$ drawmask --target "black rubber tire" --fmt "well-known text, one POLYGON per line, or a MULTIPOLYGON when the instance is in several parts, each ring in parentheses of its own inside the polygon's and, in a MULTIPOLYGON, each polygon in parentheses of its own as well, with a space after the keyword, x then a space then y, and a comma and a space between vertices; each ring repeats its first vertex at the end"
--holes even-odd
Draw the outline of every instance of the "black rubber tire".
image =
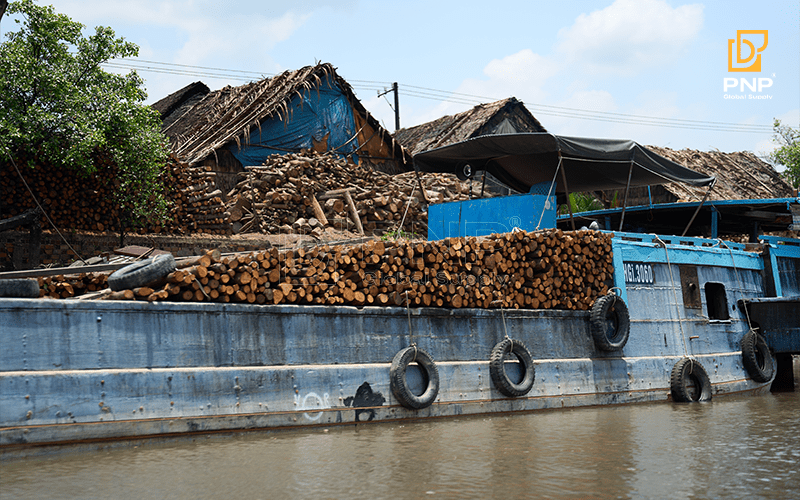
POLYGON ((769 382, 773 377, 775 373, 775 361, 764 338, 753 330, 749 330, 744 336, 741 341, 743 364, 747 372, 753 380, 760 383, 769 382))
POLYGON ((40 290, 38 280, 34 279, 4 279, 0 281, 0 297, 25 298, 38 298, 40 290))
POLYGON ((109 288, 114 291, 126 290, 144 286, 167 276, 168 274, 176 269, 175 261, 171 254, 163 254, 152 258, 143 260, 122 268, 116 271, 109 276, 108 281, 109 288))
POLYGON ((456 166, 455 171, 456 176, 459 180, 464 181, 468 180, 474 173, 472 168, 469 164, 460 164, 456 166))
POLYGON ((679 360, 672 369, 670 380, 670 384, 673 401, 678 402, 689 402, 708 401, 712 399, 711 385, 710 380, 705 370, 701 364, 695 360, 687 357, 679 360))
POLYGON ((438 395, 439 385, 438 369, 432 357, 421 349, 411 346, 400 351, 394 356, 390 370, 390 385, 395 398, 405 407, 411 409, 422 409, 431 405, 438 395), (418 396, 413 393, 408 386, 406 378, 406 370, 411 362, 416 362, 427 377, 427 386, 423 394, 418 396))
POLYGON ((491 352, 489 366, 491 379, 495 387, 503 394, 509 397, 519 397, 525 395, 532 389, 535 378, 535 370, 532 358, 530 353, 524 344, 520 341, 507 338, 495 345, 491 352), (522 365, 524 375, 522 380, 518 384, 511 381, 505 371, 505 360, 507 354, 514 354, 522 365))
POLYGON ((628 309, 623 299, 614 294, 607 294, 597 299, 591 308, 590 319, 590 330, 595 344, 598 349, 604 351, 617 351, 623 349, 629 338, 630 326, 630 318, 628 309))

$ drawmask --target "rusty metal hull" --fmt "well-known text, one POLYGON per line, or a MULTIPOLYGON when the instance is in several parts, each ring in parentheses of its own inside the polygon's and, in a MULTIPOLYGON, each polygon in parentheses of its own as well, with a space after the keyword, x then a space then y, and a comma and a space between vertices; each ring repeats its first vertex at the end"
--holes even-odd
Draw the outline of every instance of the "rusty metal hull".
MULTIPOLYGON (((658 293, 669 293, 670 289, 627 288, 632 322, 630 339, 621 352, 609 353, 596 350, 590 333, 588 312, 545 310, 411 309, 374 307, 290 306, 0 299, 0 450, 7 452, 70 443, 138 439, 199 433, 345 424, 363 422, 670 400, 670 371, 678 360, 689 355, 701 363, 710 377, 714 396, 767 390, 770 383, 755 383, 743 369, 738 343, 747 327, 739 320, 716 324, 684 317, 678 329, 670 304, 658 305, 658 293), (430 407, 415 411, 402 407, 391 392, 389 374, 392 356, 413 343, 433 356, 440 372, 440 394, 430 407), (489 372, 489 352, 505 335, 526 343, 534 358, 536 377, 532 390, 521 398, 507 398, 493 386, 489 372)), ((413 383, 415 365, 409 368, 409 378, 413 383)))

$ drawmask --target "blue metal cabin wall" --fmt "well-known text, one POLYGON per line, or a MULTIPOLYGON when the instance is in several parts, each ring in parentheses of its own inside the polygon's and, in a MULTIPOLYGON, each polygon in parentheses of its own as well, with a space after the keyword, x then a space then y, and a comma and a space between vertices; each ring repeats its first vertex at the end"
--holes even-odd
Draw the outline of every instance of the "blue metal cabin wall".
POLYGON ((615 285, 628 305, 631 316, 631 339, 625 349, 626 355, 640 356, 653 355, 674 355, 678 353, 689 356, 711 354, 727 350, 738 351, 740 339, 749 329, 744 311, 739 310, 738 299, 764 297, 763 262, 760 255, 738 249, 703 246, 714 242, 700 239, 672 239, 676 241, 684 241, 685 245, 669 244, 666 249, 653 241, 654 235, 615 233, 612 243, 614 258, 615 285), (709 320, 705 285, 710 282, 724 284, 730 320, 709 320), (684 306, 680 270, 681 265, 696 266, 701 300, 701 309, 689 308, 684 306), (624 263, 647 263, 652 266, 654 277, 652 284, 625 284, 624 263), (635 342, 636 331, 646 334, 649 342, 641 346, 635 342))
POLYGON ((631 338, 635 337, 636 333, 646 333, 651 340, 643 345, 635 342, 625 349, 627 355, 637 356, 656 355, 673 355, 677 353, 688 356, 694 356, 739 349, 739 341, 749 328, 743 311, 738 310, 737 300, 763 296, 763 284, 761 275, 757 271, 698 265, 697 270, 701 301, 700 309, 686 307, 683 301, 679 269, 673 264, 671 279, 669 266, 665 264, 653 264, 654 281, 653 285, 627 285, 628 305, 631 317, 631 338), (730 320, 711 320, 708 316, 708 306, 704 289, 707 282, 724 283, 729 316, 730 320))
POLYGON ((769 236, 763 236, 762 238, 769 247, 768 250, 769 261, 776 291, 776 296, 792 297, 796 297, 800 296, 800 239, 769 236))
POLYGON ((471 237, 510 232, 516 227, 528 231, 555 227, 555 197, 535 194, 517 195, 479 199, 430 205, 428 211, 428 240, 439 240, 450 237, 471 237))

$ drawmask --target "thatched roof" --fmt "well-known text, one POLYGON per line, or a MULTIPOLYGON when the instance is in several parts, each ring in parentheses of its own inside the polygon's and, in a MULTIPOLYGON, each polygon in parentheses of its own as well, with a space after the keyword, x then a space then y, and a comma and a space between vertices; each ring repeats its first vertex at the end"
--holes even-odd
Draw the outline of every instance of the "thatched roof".
MULTIPOLYGON (((725 153, 718 151, 704 152, 686 149, 677 151, 667 148, 648 146, 653 151, 677 163, 699 172, 717 177, 717 182, 708 199, 717 200, 775 198, 791 197, 794 191, 789 184, 784 181, 773 167, 750 152, 725 153)), ((697 200, 702 198, 706 190, 672 183, 663 185, 665 189, 675 195, 678 200, 697 200)))
POLYGON ((161 113, 162 123, 162 129, 168 128, 175 120, 179 118, 207 95, 211 90, 202 82, 198 81, 190 84, 179 90, 158 101, 151 106, 161 113))
POLYGON ((531 132, 546 132, 546 130, 521 102, 514 97, 510 97, 496 102, 478 105, 467 111, 453 115, 445 116, 433 121, 413 127, 403 128, 395 133, 395 138, 414 154, 465 140, 476 136, 500 133, 531 132))
POLYGON ((164 132, 171 140, 173 150, 180 159, 190 164, 196 164, 213 154, 217 150, 234 143, 240 146, 246 145, 251 132, 260 129, 260 124, 269 119, 291 120, 291 99, 324 86, 341 90, 351 104, 357 122, 365 125, 359 137, 361 145, 374 139, 373 135, 382 142, 388 155, 400 164, 411 162, 411 157, 364 107, 355 96, 350 85, 336 74, 335 68, 326 62, 292 71, 287 71, 274 77, 236 87, 228 86, 220 90, 208 93, 204 98, 172 123, 164 127, 164 132), (367 135, 366 127, 371 129, 367 135))
POLYGON ((162 129, 169 127, 173 122, 205 97, 211 91, 205 83, 201 82, 194 82, 171 94, 152 105, 161 115, 162 129))

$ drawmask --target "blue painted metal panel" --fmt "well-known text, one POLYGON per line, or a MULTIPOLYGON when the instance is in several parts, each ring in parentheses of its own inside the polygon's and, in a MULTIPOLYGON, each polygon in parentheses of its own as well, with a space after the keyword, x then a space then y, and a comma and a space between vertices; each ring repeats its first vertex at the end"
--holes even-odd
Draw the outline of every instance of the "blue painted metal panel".
POLYGON ((764 337, 771 349, 777 353, 791 353, 800 354, 800 298, 778 298, 755 298, 745 301, 751 317, 759 326, 759 331, 764 337))
MULTIPOLYGON (((0 299, 0 398, 0 446, 7 445, 235 429, 345 423, 365 418, 383 419, 410 418, 668 399, 670 372, 677 359, 694 354, 705 367, 718 394, 764 388, 748 379, 743 370, 738 344, 745 329, 740 319, 710 325, 703 318, 686 318, 687 339, 676 332, 676 317, 669 299, 665 265, 656 264, 653 286, 629 288, 632 323, 630 338, 622 352, 600 352, 595 348, 588 326, 589 312, 546 310, 497 310, 424 308, 412 310, 410 332, 406 309, 314 306, 265 306, 218 304, 148 303, 0 299), (396 352, 413 343, 432 354, 439 367, 441 389, 432 407, 417 412, 400 407, 389 388, 389 363, 396 352), (536 383, 528 396, 511 400, 497 393, 487 369, 490 351, 506 334, 527 344, 536 362, 536 383), (375 396, 371 407, 363 411, 351 403, 365 382, 375 396)), ((758 289, 752 270, 739 287, 748 292, 758 289)), ((722 279, 731 269, 712 270, 701 279, 722 279)))
MULTIPOLYGON (((759 199, 721 200, 708 200, 703 203, 703 207, 719 206, 723 207, 728 206, 752 206, 766 204, 786 204, 787 210, 792 203, 800 203, 800 198, 779 198, 775 199, 759 199)), ((696 208, 701 202, 677 202, 673 203, 664 203, 651 206, 645 205, 624 208, 626 212, 635 212, 648 211, 655 207, 659 210, 668 210, 674 208, 696 208)), ((621 213, 622 208, 614 208, 601 210, 582 212, 580 215, 592 218, 599 218, 608 215, 613 215, 621 213)), ((562 215, 557 218, 564 221, 570 217, 567 215, 562 215)))
POLYGON ((428 240, 439 240, 450 237, 470 237, 509 232, 516 227, 528 231, 555 227, 556 202, 554 196, 531 194, 479 199, 430 205, 428 211, 428 240))
POLYGON ((699 238, 669 238, 661 236, 614 232, 613 252, 622 252, 623 262, 656 262, 667 263, 667 254, 663 246, 658 243, 656 237, 668 244, 669 254, 669 263, 674 264, 691 264, 717 266, 732 266, 741 269, 763 270, 764 264, 760 254, 743 251, 744 246, 726 242, 722 243, 729 248, 722 247, 721 242, 699 238))
POLYGON ((771 245, 769 246, 774 249, 775 254, 780 257, 795 258, 800 259, 800 239, 794 238, 786 238, 771 236, 760 236, 760 239, 771 245))

